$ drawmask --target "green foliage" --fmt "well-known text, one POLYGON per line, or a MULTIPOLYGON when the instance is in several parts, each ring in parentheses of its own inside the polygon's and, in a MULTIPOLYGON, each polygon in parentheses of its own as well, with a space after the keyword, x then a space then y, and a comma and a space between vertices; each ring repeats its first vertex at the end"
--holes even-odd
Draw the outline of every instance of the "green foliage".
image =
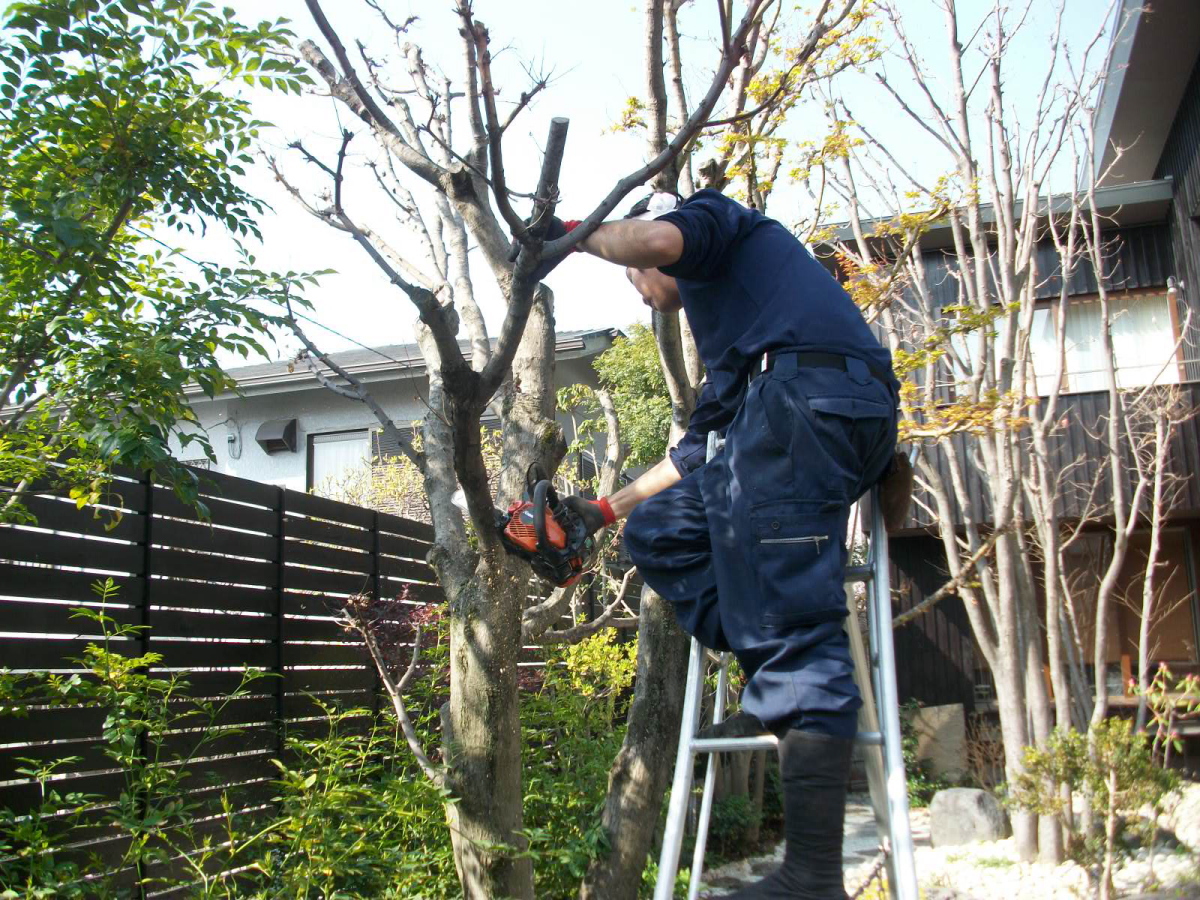
POLYGON ((1016 806, 1044 815, 1055 815, 1070 833, 1072 852, 1084 863, 1094 863, 1101 858, 1106 860, 1105 870, 1110 872, 1112 861, 1118 850, 1115 833, 1102 833, 1090 841, 1084 841, 1079 830, 1081 823, 1071 815, 1060 789, 1063 785, 1072 792, 1086 791, 1096 809, 1109 819, 1115 820, 1118 810, 1137 810, 1147 805, 1158 811, 1164 797, 1178 784, 1178 775, 1156 764, 1151 741, 1145 735, 1135 732, 1129 720, 1110 718, 1091 728, 1087 735, 1071 729, 1056 729, 1043 747, 1027 747, 1024 758, 1024 772, 1019 775, 1009 798, 1016 806))
POLYGON ((749 833, 761 825, 762 815, 755 807, 753 801, 748 795, 739 793, 731 795, 714 802, 706 851, 723 857, 744 854, 749 833))
POLYGON ((342 710, 321 703, 327 722, 326 734, 313 739, 288 738, 284 762, 273 760, 279 769, 277 808, 263 829, 246 832, 227 811, 228 826, 224 835, 230 849, 221 868, 234 874, 206 880, 198 869, 199 896, 251 898, 299 897, 449 897, 457 888, 450 843, 444 827, 443 796, 430 782, 405 766, 403 745, 391 723, 382 722, 364 730, 369 710, 342 710))
MULTIPOLYGON (((190 886, 185 896, 212 898, 339 897, 344 898, 451 898, 461 896, 443 805, 452 801, 418 772, 392 717, 365 728, 365 711, 323 707, 327 730, 314 738, 290 734, 280 761, 273 806, 255 813, 241 809, 230 794, 202 803, 186 790, 197 759, 215 752, 212 742, 238 732, 216 724, 229 703, 247 696, 255 671, 228 697, 208 702, 188 698, 186 680, 147 673, 162 660, 156 655, 121 655, 141 629, 118 624, 100 607, 79 612, 102 629, 103 640, 88 647, 81 662, 88 671, 73 675, 0 673, 0 716, 27 715, 31 706, 93 704, 105 710, 104 734, 97 746, 125 782, 115 805, 99 804, 95 797, 57 791, 54 774, 75 761, 68 756, 50 763, 30 763, 25 774, 43 790, 40 807, 22 815, 0 809, 0 854, 8 858, 0 869, 0 897, 121 897, 107 877, 111 867, 97 859, 64 856, 63 849, 86 824, 114 826, 131 840, 124 862, 138 868, 147 889, 190 886), (170 879, 150 865, 186 848, 196 848, 170 879), (200 836, 190 823, 198 815, 212 815, 218 829, 200 836), (194 728, 195 746, 178 753, 178 732, 194 728)), ((525 749, 525 851, 535 861, 538 897, 573 896, 589 862, 605 850, 606 835, 600 824, 609 768, 622 743, 637 645, 598 636, 554 654, 543 668, 523 670, 522 745, 525 749)), ((416 619, 423 628, 422 668, 405 695, 421 744, 438 747, 439 709, 447 695, 448 640, 440 611, 427 608, 378 639, 385 656, 402 669, 416 619)), ((97 589, 103 604, 115 598, 111 581, 97 589)))
POLYGON ((248 254, 236 270, 197 263, 185 269, 152 233, 202 230, 217 223, 238 237, 257 236, 254 218, 264 207, 237 184, 260 126, 233 87, 242 81, 298 92, 309 77, 279 54, 292 35, 280 22, 247 27, 202 0, 50 0, 10 5, 0 45, 0 141, 6 162, 0 178, 0 406, 16 406, 0 427, 0 486, 15 491, 0 511, 0 518, 29 519, 18 498, 27 483, 50 477, 81 504, 107 499, 107 468, 115 463, 159 471, 187 501, 196 499, 194 480, 167 456, 171 433, 213 458, 206 436, 198 430, 182 389, 190 382, 210 396, 231 386, 216 360, 218 352, 261 353, 258 338, 274 320, 256 305, 296 292, 304 276, 259 274, 248 254))
POLYGON ((84 671, 67 675, 40 672, 0 677, 0 715, 26 716, 32 706, 56 708, 94 706, 105 712, 98 749, 106 759, 104 766, 117 772, 122 782, 114 803, 97 804, 95 798, 76 793, 59 794, 52 786, 54 773, 75 760, 66 757, 45 765, 31 760, 24 773, 34 779, 42 791, 41 804, 26 816, 0 812, 0 851, 15 855, 0 871, 0 891, 11 891, 13 896, 104 896, 100 887, 61 883, 85 874, 105 872, 112 867, 94 859, 83 865, 61 859, 61 850, 84 826, 107 825, 128 841, 115 868, 134 867, 139 883, 149 888, 163 886, 159 878, 147 872, 149 866, 169 860, 192 841, 191 821, 205 811, 203 803, 187 790, 195 760, 208 754, 213 741, 238 734, 237 729, 216 725, 229 704, 248 696, 250 684, 264 675, 251 669, 235 690, 219 701, 189 699, 187 681, 177 674, 159 678, 148 671, 163 661, 158 653, 124 656, 113 648, 132 646, 123 639, 139 637, 142 627, 122 625, 103 611, 116 598, 116 586, 109 579, 94 586, 102 607, 76 609, 75 614, 99 627, 101 641, 87 645, 83 657, 75 660, 84 671), (189 739, 180 734, 184 728, 193 736, 189 739))
POLYGON ((927 761, 918 759, 919 738, 914 723, 921 704, 912 699, 901 706, 902 755, 907 781, 909 803, 912 808, 926 807, 937 792, 950 786, 949 782, 933 773, 927 761))
MULTIPOLYGON (((668 445, 672 413, 671 402, 662 370, 653 331, 645 325, 635 324, 628 328, 628 336, 617 338, 609 349, 597 357, 594 364, 602 387, 610 393, 617 415, 622 443, 627 447, 625 466, 631 468, 654 464, 664 457, 668 445)), ((593 435, 605 433, 605 421, 592 389, 586 385, 573 385, 558 391, 557 403, 561 410, 577 409, 584 419, 577 423, 577 438, 570 451, 591 450, 593 435)))

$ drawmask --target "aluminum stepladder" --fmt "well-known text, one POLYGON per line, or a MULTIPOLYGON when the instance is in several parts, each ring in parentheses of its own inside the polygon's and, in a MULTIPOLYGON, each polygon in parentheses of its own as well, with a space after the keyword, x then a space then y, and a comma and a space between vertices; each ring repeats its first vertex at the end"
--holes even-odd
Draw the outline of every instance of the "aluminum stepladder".
MULTIPOLYGON (((856 614, 847 618, 856 681, 864 702, 859 714, 857 742, 865 747, 869 789, 876 822, 887 852, 887 880, 890 900, 918 900, 917 887, 902 749, 891 620, 889 559, 882 510, 874 487, 871 504, 871 535, 867 563, 847 568, 846 577, 848 603, 855 583, 866 584, 869 651, 864 645, 856 614)), ((717 753, 777 748, 775 735, 734 738, 702 739, 695 737, 700 729, 707 651, 692 638, 677 756, 659 865, 654 900, 672 900, 693 784, 694 757, 698 754, 709 753, 689 883, 688 899, 695 900, 700 889, 704 856, 715 788, 717 753)), ((730 654, 721 653, 712 722, 718 723, 724 719, 730 654)), ((707 459, 711 459, 719 448, 717 433, 709 432, 707 459)))

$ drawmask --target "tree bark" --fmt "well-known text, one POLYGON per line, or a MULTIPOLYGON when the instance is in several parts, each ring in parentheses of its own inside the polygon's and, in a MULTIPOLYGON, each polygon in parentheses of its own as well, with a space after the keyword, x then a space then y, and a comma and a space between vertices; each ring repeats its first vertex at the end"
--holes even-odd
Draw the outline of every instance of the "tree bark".
POLYGON ((669 603, 646 587, 641 598, 638 635, 639 645, 635 692, 628 719, 628 729, 622 747, 609 773, 609 788, 601 820, 610 840, 609 852, 591 861, 580 890, 580 900, 636 900, 661 810, 662 798, 670 782, 682 712, 688 641, 678 626, 669 603))

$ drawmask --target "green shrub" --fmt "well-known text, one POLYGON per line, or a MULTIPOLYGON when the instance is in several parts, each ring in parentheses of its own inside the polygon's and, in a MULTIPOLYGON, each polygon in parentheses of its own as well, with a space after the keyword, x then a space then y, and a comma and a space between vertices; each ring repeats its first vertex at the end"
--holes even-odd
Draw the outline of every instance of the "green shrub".
MULTIPOLYGON (((443 806, 447 798, 419 772, 390 714, 363 728, 366 711, 323 706, 327 730, 317 737, 288 736, 271 806, 254 816, 239 811, 229 796, 201 805, 183 789, 190 763, 216 737, 237 733, 212 726, 227 703, 248 693, 245 683, 229 697, 211 703, 188 700, 183 678, 153 678, 145 672, 162 661, 156 655, 123 657, 109 639, 138 633, 93 610, 79 611, 100 625, 104 641, 88 647, 83 661, 93 677, 0 673, 0 714, 21 715, 31 703, 100 705, 108 711, 101 747, 127 784, 114 806, 97 807, 92 797, 55 791, 54 771, 73 762, 69 757, 26 773, 43 789, 41 806, 22 815, 0 810, 0 898, 120 896, 105 876, 109 869, 97 859, 65 860, 61 852, 86 817, 117 827, 131 840, 123 863, 148 873, 141 878, 147 889, 192 886, 186 895, 202 898, 334 897, 437 900, 461 896, 443 806), (168 753, 166 736, 182 727, 198 729, 195 747, 185 755, 168 753), (173 876, 154 874, 149 867, 186 849, 194 848, 173 876), (216 832, 197 836, 191 821, 200 814, 216 815, 216 832)), ((534 859, 538 897, 573 896, 590 861, 606 849, 601 817, 610 766, 621 745, 637 646, 602 634, 554 654, 543 668, 522 670, 526 853, 534 859)), ((448 646, 439 615, 419 612, 428 639, 422 652, 423 676, 413 681, 406 699, 420 741, 437 760, 439 709, 447 694, 448 646)), ((112 582, 99 588, 102 599, 113 599, 112 582)), ((403 629, 389 637, 397 647, 405 642, 403 629)))
POLYGON ((750 832, 761 825, 762 816, 756 809, 751 798, 744 794, 734 794, 714 802, 713 806, 706 851, 726 858, 744 855, 747 848, 748 837, 750 832))

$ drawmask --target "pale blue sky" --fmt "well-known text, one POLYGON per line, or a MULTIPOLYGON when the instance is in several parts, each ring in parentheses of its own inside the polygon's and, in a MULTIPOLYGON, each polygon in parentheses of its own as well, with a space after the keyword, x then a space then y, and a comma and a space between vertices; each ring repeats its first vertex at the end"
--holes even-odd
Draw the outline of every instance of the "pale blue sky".
MULTIPOLYGON (((610 189, 616 180, 641 165, 645 148, 641 136, 610 131, 628 95, 643 94, 642 4, 607 0, 475 0, 476 17, 489 27, 502 96, 514 99, 528 82, 520 67, 531 64, 555 71, 555 81, 516 122, 505 141, 509 183, 517 190, 532 191, 540 162, 539 146, 552 116, 568 116, 571 122, 561 181, 560 216, 583 217, 610 189)), ((337 269, 308 294, 315 306, 313 317, 349 338, 373 346, 410 341, 414 311, 408 299, 389 284, 352 240, 304 214, 273 180, 265 165, 257 165, 248 178, 249 187, 275 209, 261 221, 265 244, 254 249, 261 267, 281 269, 337 269)), ((360 133, 350 147, 360 160, 379 159, 379 152, 361 123, 328 97, 284 95, 256 89, 251 94, 256 114, 278 126, 264 135, 263 150, 279 156, 295 182, 313 188, 324 185, 323 177, 285 145, 299 137, 310 150, 333 158, 341 123, 360 133)), ((618 268, 582 255, 567 261, 547 279, 556 292, 558 330, 628 325, 649 315, 618 268)), ((426 60, 460 82, 463 54, 450 0, 381 0, 395 20, 418 14, 409 39, 425 48, 426 60)), ((872 121, 873 130, 903 130, 904 163, 930 176, 941 166, 915 130, 906 125, 871 79, 850 74, 841 82, 857 117, 872 121)), ((360 0, 326 0, 323 6, 357 60, 354 39, 364 40, 373 58, 396 60, 399 55, 379 17, 360 0)), ((1038 9, 1010 55, 1008 103, 1018 105, 1029 100, 1043 70, 1049 13, 1038 9)), ((395 220, 369 174, 347 178, 346 205, 355 217, 411 252, 417 246, 395 220)), ((711 41, 715 3, 692 3, 683 12, 684 53, 695 90, 704 85, 716 57, 711 41)), ((910 33, 932 60, 941 59, 945 40, 940 9, 930 0, 902 0, 910 33)), ((302 0, 229 0, 244 21, 287 16, 301 39, 317 34, 302 0)), ((1109 0, 1068 0, 1068 34, 1076 44, 1088 39, 1106 16, 1109 0)), ((476 289, 491 328, 498 327, 504 307, 485 267, 474 265, 476 289)), ((786 223, 800 217, 806 202, 800 191, 782 186, 769 211, 786 223)), ((214 259, 228 258, 231 244, 211 230, 206 240, 187 242, 188 253, 214 259)), ((820 109, 801 109, 789 123, 787 136, 798 141, 820 129, 820 109)), ((964 41, 991 3, 984 0, 961 0, 964 41)), ((330 351, 352 346, 346 341, 312 326, 310 335, 330 351)), ((905 85, 907 76, 894 61, 884 62, 894 83, 905 85)), ((409 187, 422 200, 422 185, 414 177, 409 187)), ((636 189, 620 210, 644 193, 636 189)), ((403 67, 393 67, 398 82, 404 78, 403 67)))

